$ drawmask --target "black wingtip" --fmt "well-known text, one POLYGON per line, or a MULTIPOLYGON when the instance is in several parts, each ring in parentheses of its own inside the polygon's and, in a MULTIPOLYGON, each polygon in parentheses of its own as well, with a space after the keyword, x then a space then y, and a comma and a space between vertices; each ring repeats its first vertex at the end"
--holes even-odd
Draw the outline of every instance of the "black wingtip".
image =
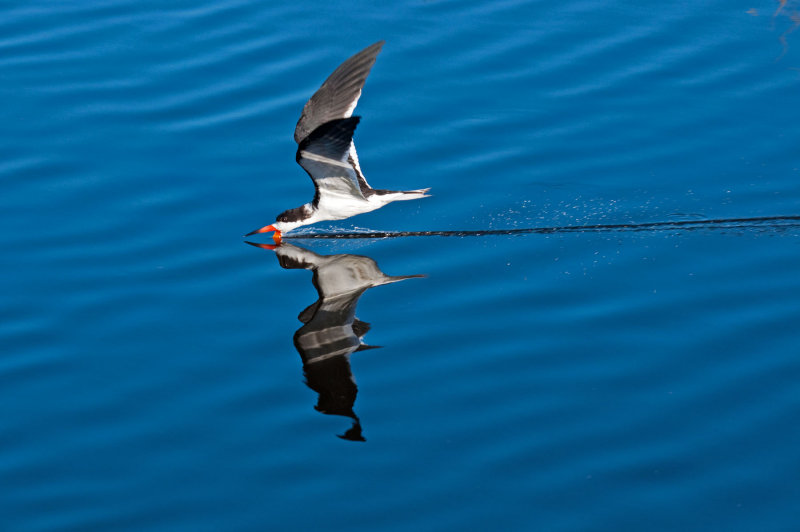
POLYGON ((362 64, 368 64, 367 74, 382 48, 385 44, 385 40, 382 39, 364 48, 346 60, 344 64, 351 66, 362 64))
POLYGON ((369 46, 364 49, 365 50, 377 49, 378 51, 385 45, 386 41, 382 39, 378 41, 369 46))

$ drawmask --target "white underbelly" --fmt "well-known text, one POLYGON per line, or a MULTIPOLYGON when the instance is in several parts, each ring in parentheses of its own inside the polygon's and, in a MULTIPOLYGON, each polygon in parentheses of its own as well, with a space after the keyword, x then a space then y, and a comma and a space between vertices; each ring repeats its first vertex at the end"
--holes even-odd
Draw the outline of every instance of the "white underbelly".
POLYGON ((381 207, 384 203, 371 202, 367 200, 350 196, 337 196, 339 197, 327 198, 319 201, 317 208, 317 214, 324 220, 339 220, 347 218, 371 211, 381 207))

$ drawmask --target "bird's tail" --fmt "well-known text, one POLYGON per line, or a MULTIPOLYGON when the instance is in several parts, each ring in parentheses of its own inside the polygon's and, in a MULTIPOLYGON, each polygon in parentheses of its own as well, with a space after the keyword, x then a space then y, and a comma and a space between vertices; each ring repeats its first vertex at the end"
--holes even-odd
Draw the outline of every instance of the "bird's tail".
POLYGON ((423 189, 410 190, 404 191, 376 190, 375 192, 380 195, 385 196, 392 201, 400 201, 418 199, 431 196, 427 193, 431 188, 425 188, 423 189))
POLYGON ((390 276, 386 276, 380 281, 380 285, 393 283, 403 281, 408 279, 417 278, 423 278, 427 276, 420 274, 415 275, 390 276))

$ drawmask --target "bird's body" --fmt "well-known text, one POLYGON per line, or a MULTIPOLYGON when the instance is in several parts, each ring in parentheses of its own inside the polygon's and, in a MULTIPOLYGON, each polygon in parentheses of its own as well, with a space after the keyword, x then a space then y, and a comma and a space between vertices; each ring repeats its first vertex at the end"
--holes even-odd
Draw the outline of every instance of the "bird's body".
POLYGON ((341 64, 326 80, 305 105, 293 135, 298 145, 296 159, 314 181, 316 193, 312 201, 300 207, 285 211, 276 217, 276 222, 246 235, 275 231, 274 239, 279 242, 281 233, 306 225, 322 221, 339 220, 375 210, 391 202, 426 197, 428 189, 397 191, 374 189, 367 182, 361 169, 352 137, 360 118, 352 116, 367 77, 384 43, 380 41, 364 49, 341 64))

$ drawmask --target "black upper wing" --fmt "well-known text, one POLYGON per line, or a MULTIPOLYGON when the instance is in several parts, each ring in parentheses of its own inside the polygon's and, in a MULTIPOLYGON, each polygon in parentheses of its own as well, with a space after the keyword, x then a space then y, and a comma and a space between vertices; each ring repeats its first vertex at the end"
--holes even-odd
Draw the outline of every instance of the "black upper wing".
POLYGON ((350 117, 356 105, 367 77, 385 41, 382 40, 371 45, 344 61, 325 81, 305 105, 295 130, 294 139, 299 144, 312 132, 320 126, 334 119, 350 117))

